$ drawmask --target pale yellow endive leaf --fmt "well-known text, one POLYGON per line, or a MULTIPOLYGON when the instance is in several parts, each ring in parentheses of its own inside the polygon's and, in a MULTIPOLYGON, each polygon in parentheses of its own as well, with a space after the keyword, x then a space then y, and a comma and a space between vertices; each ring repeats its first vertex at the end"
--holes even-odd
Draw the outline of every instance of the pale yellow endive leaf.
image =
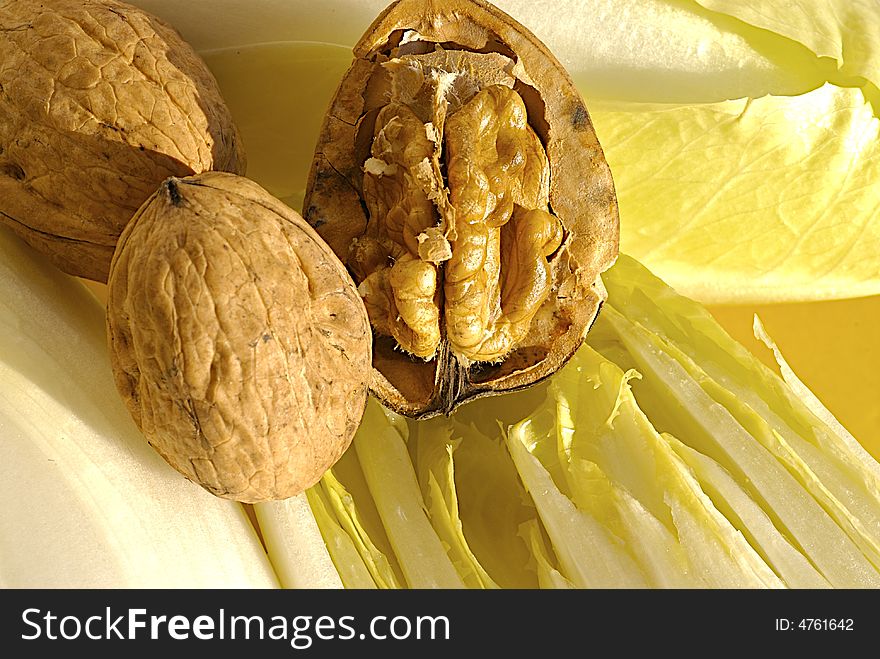
POLYGON ((786 2, 769 2, 765 0, 694 0, 699 4, 711 10, 731 16, 751 25, 774 32, 802 44, 820 57, 829 57, 837 61, 840 72, 844 75, 862 77, 880 87, 880 5, 874 0, 790 0, 786 2))
MULTIPOLYGON (((550 49, 589 97, 660 101, 711 101, 767 93, 794 93, 814 87, 823 80, 809 63, 784 44, 769 51, 755 48, 748 37, 727 26, 717 25, 706 12, 692 3, 655 0, 494 0, 493 4, 529 29, 550 49)), ((293 41, 334 43, 351 47, 391 0, 328 0, 318 3, 308 0, 217 0, 183 3, 178 0, 131 0, 134 4, 168 21, 200 52, 250 45, 293 41)), ((305 103, 315 100, 301 95, 305 103)))
POLYGON ((694 105, 630 104, 616 108, 593 108, 593 118, 615 178, 621 214, 621 250, 635 256, 682 293, 708 303, 823 299, 880 294, 880 124, 859 89, 826 85, 800 96, 776 96, 694 105))

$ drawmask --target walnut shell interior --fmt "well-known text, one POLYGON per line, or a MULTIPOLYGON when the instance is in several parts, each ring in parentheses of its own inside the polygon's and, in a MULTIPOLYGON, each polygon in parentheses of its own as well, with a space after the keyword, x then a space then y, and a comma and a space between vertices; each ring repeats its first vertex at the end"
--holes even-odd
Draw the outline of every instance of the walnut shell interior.
POLYGON ((374 338, 372 391, 388 406, 414 418, 450 412, 468 399, 529 386, 555 372, 579 348, 606 295, 599 275, 613 263, 618 251, 619 223, 612 177, 582 98, 564 69, 540 41, 520 24, 490 4, 474 0, 402 0, 387 7, 354 47, 354 62, 341 81, 319 135, 302 214, 347 265, 369 312, 374 338))

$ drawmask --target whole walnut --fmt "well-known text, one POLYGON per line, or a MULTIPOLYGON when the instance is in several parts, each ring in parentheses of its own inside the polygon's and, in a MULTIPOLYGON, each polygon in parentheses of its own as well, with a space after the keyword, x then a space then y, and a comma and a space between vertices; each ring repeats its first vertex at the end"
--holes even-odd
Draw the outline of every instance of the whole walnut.
POLYGON ((105 282, 117 237, 133 214, 165 178, 213 170, 245 173, 245 160, 239 136, 213 76, 192 48, 169 25, 141 10, 114 0, 0 0, 0 219, 67 273, 105 282))
POLYGON ((314 484, 348 447, 365 410, 371 359, 371 334, 365 308, 348 273, 337 257, 302 218, 255 183, 237 175, 212 172, 185 178, 169 178, 137 213, 121 236, 110 268, 107 307, 107 324, 115 382, 134 420, 154 448, 176 469, 217 496, 248 502, 288 498, 314 484))
POLYGON ((381 400, 400 413, 419 418, 450 412, 466 400, 528 386, 554 373, 580 346, 606 295, 601 276, 618 254, 619 220, 613 180, 583 101, 567 72, 533 34, 494 6, 481 0, 400 0, 387 7, 354 47, 355 60, 340 84, 326 116, 317 145, 302 213, 349 267, 367 308, 374 333, 373 390, 381 400))

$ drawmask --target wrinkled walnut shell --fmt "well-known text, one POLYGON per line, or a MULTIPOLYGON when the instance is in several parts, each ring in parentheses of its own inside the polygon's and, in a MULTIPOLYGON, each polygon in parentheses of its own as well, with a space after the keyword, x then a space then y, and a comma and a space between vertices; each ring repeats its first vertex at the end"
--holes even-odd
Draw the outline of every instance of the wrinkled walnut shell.
POLYGON ((114 246, 125 224, 165 178, 214 170, 244 173, 245 163, 241 142, 213 75, 190 46, 169 25, 139 9, 113 0, 0 0, 0 220, 67 273, 105 282, 114 246))
POLYGON ((619 220, 612 178, 583 100, 566 71, 538 39, 506 14, 482 0, 399 0, 379 16, 354 48, 355 60, 341 82, 323 123, 309 179, 302 214, 352 271, 369 312, 374 335, 372 392, 395 411, 419 418, 450 412, 469 399, 527 387, 555 372, 581 345, 606 295, 599 275, 613 263, 618 253, 619 220))
POLYGON ((301 217, 250 180, 230 174, 208 173, 183 179, 169 178, 137 213, 120 238, 109 274, 107 322, 115 382, 134 420, 154 448, 178 471, 218 496, 248 502, 288 498, 314 484, 348 447, 365 409, 371 354, 371 338, 367 315, 350 276, 334 254, 301 217))

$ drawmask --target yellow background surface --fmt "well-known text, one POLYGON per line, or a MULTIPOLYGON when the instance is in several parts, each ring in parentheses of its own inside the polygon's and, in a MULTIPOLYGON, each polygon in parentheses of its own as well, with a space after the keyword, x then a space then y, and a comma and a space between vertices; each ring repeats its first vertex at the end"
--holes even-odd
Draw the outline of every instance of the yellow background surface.
POLYGON ((756 312, 796 374, 856 438, 876 457, 880 459, 880 345, 880 296, 844 300, 789 304, 711 307, 710 311, 732 336, 765 362, 776 366, 771 351, 753 337, 752 318, 756 312))

